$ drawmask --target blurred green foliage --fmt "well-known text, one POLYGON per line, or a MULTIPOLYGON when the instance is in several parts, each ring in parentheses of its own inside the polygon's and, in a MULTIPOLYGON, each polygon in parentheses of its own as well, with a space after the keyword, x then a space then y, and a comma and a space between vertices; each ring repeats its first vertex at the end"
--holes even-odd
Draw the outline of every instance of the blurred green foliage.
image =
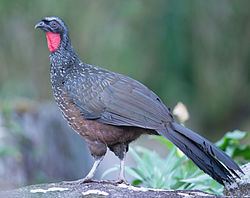
POLYGON ((8 136, 2 130, 4 129, 3 128, 8 130, 8 135, 15 137, 14 142, 10 142, 7 138, 2 137, 1 141, 0 150, 0 159, 4 159, 4 157, 8 157, 8 156, 16 158, 20 158, 22 156, 21 151, 19 147, 19 142, 25 143, 24 142, 24 135, 23 135, 21 126, 16 122, 13 119, 13 108, 11 104, 11 103, 4 101, 0 106, 0 113, 1 111, 0 118, 0 127, 4 127, 0 129, 2 136, 8 136))
POLYGON ((238 160, 242 163, 240 164, 246 163, 250 161, 250 147, 249 143, 247 144, 242 143, 243 138, 244 139, 246 140, 248 133, 237 130, 234 130, 236 131, 226 133, 223 138, 216 143, 216 145, 226 152, 227 154, 233 158, 239 159, 238 160))
POLYGON ((243 128, 250 129, 250 105, 249 101, 250 79, 250 44, 249 1, 220 1, 192 0, 188 1, 176 0, 159 0, 155 1, 147 0, 107 0, 103 1, 93 0, 46 0, 42 1, 36 0, 13 1, 1 0, 0 5, 0 98, 9 100, 20 97, 26 97, 37 100, 46 100, 51 98, 51 90, 49 80, 49 73, 48 52, 44 34, 34 30, 34 24, 43 17, 49 15, 57 15, 62 17, 67 23, 70 29, 72 42, 82 59, 89 63, 103 66, 108 69, 128 75, 141 81, 158 94, 167 105, 171 107, 181 100, 190 107, 190 113, 194 118, 191 124, 199 131, 204 132, 214 140, 220 136, 219 132, 211 137, 212 131, 227 131, 232 128, 243 128))

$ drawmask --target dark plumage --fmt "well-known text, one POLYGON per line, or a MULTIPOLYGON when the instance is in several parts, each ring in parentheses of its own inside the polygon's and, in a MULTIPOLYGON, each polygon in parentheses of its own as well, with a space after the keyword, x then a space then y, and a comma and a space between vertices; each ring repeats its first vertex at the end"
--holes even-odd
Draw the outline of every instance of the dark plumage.
POLYGON ((81 182, 90 180, 93 176, 96 169, 106 152, 108 146, 121 160, 120 180, 124 181, 124 158, 130 142, 136 139, 142 134, 152 134, 161 135, 167 138, 171 141, 181 150, 201 169, 212 177, 221 184, 225 182, 233 182, 238 175, 235 171, 243 172, 236 163, 222 151, 217 148, 210 142, 204 138, 174 121, 172 114, 169 110, 163 103, 158 96, 142 84, 135 80, 121 74, 115 73, 83 62, 79 59, 72 46, 69 37, 68 30, 64 22, 59 17, 46 17, 36 25, 36 28, 43 29, 46 33, 48 45, 50 51, 51 75, 52 88, 55 99, 64 116, 72 128, 85 139, 94 158, 95 162, 90 172, 81 182))

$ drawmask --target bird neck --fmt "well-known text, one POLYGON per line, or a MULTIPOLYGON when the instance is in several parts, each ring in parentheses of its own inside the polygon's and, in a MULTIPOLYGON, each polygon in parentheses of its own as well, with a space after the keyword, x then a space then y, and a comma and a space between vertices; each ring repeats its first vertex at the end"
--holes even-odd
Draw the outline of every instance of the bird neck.
POLYGON ((74 70, 77 70, 78 66, 82 65, 83 63, 79 58, 72 45, 71 44, 69 36, 65 34, 66 35, 61 36, 61 41, 60 45, 57 50, 52 53, 49 54, 51 69, 51 75, 52 81, 57 82, 58 82, 62 81, 65 76, 70 73, 74 70))
POLYGON ((56 50, 50 53, 50 62, 52 66, 61 67, 68 67, 73 64, 74 64, 75 61, 77 61, 78 57, 72 45, 69 37, 68 34, 62 34, 64 35, 60 35, 60 43, 56 50))
POLYGON ((52 67, 57 70, 65 68, 68 68, 73 66, 79 61, 78 58, 78 57, 73 48, 74 47, 69 47, 66 49, 60 47, 60 49, 49 55, 51 66, 52 67))
POLYGON ((57 87, 63 86, 63 82, 65 81, 65 77, 73 71, 76 66, 77 65, 78 65, 80 60, 78 58, 72 46, 70 48, 69 45, 66 49, 61 47, 53 53, 51 53, 49 57, 50 58, 50 62, 51 68, 50 66, 50 71, 52 86, 59 86, 57 87))
POLYGON ((72 52, 73 48, 71 44, 71 41, 69 37, 68 33, 66 33, 61 35, 60 34, 61 40, 61 41, 60 45, 59 50, 61 49, 62 50, 71 50, 72 52))

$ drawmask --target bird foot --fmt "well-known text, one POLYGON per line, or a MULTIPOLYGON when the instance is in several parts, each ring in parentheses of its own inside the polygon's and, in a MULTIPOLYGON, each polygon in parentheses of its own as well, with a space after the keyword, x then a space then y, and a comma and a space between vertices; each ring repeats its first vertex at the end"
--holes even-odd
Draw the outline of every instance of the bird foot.
POLYGON ((71 181, 62 181, 61 184, 66 185, 80 185, 86 183, 93 183, 91 182, 98 183, 104 183, 116 185, 116 184, 120 184, 131 185, 124 179, 119 179, 115 181, 113 180, 114 181, 110 180, 94 180, 90 178, 85 177, 85 178, 77 180, 71 181))
POLYGON ((116 184, 120 184, 131 185, 124 179, 119 179, 115 181, 116 184))
POLYGON ((87 183, 94 182, 96 181, 88 178, 84 178, 82 179, 71 181, 62 181, 61 183, 65 185, 80 185, 84 183, 87 183))

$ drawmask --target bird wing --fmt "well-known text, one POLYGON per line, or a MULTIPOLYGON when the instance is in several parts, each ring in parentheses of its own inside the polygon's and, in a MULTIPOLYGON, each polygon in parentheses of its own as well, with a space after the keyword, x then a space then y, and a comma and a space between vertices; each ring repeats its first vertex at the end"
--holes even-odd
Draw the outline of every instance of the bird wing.
POLYGON ((102 123, 119 126, 132 126, 150 129, 155 129, 162 128, 163 124, 172 119, 172 115, 166 106, 162 102, 158 96, 141 83, 133 79, 123 75, 115 73, 112 73, 100 74, 89 76, 87 80, 82 84, 77 83, 77 87, 73 91, 71 86, 69 93, 73 101, 81 111, 84 118, 87 119, 93 119, 102 123))

